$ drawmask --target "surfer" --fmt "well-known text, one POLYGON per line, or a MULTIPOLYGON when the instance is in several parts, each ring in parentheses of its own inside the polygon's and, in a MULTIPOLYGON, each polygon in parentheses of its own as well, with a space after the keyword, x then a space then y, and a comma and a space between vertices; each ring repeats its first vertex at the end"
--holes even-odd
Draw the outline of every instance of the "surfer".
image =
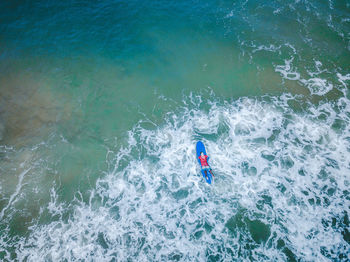
POLYGON ((204 171, 207 177, 207 171, 208 171, 213 175, 209 166, 208 162, 207 162, 209 159, 209 157, 202 152, 200 152, 200 156, 199 157, 201 164, 201 166, 204 171))

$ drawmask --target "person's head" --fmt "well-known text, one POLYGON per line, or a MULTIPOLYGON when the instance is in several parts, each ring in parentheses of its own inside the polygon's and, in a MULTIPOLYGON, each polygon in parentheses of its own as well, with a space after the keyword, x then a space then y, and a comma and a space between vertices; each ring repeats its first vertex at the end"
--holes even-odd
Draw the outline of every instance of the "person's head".
POLYGON ((202 152, 199 153, 201 154, 199 155, 204 156, 204 153, 202 152))

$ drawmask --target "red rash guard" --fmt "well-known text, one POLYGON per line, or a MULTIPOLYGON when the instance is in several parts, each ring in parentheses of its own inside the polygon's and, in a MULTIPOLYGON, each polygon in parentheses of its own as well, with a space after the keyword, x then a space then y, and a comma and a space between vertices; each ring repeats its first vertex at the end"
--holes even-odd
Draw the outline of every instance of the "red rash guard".
POLYGON ((207 160, 208 156, 206 155, 202 156, 204 157, 200 156, 199 157, 201 164, 201 166, 209 166, 207 162, 207 160))

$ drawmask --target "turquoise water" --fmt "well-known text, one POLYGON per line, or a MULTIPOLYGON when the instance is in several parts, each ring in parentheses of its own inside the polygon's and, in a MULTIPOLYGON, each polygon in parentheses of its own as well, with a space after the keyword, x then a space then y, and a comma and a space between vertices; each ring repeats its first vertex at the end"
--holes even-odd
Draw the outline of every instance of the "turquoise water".
POLYGON ((188 1, 105 1, 8 1, 0 4, 0 259, 6 261, 314 261, 349 261, 350 165, 350 4, 346 1, 188 1), (205 184, 195 157, 195 144, 198 139, 203 141, 211 158, 210 163, 216 175, 213 186, 205 184))

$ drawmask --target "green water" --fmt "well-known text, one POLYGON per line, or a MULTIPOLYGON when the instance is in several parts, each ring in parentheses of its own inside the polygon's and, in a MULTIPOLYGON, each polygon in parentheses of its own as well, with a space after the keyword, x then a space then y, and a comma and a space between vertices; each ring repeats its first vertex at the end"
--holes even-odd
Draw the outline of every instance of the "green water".
POLYGON ((349 170, 349 97, 348 93, 350 60, 349 5, 346 1, 274 1, 270 2, 248 1, 183 1, 171 3, 164 1, 103 1, 92 3, 88 1, 36 2, 17 1, 0 4, 1 29, 0 34, 0 172, 0 258, 6 261, 16 260, 69 261, 75 260, 126 261, 168 261, 295 260, 349 260, 346 250, 349 245, 349 178, 346 174, 349 170), (197 140, 203 140, 207 147, 217 179, 210 188, 205 185, 194 157, 194 145, 197 140))

